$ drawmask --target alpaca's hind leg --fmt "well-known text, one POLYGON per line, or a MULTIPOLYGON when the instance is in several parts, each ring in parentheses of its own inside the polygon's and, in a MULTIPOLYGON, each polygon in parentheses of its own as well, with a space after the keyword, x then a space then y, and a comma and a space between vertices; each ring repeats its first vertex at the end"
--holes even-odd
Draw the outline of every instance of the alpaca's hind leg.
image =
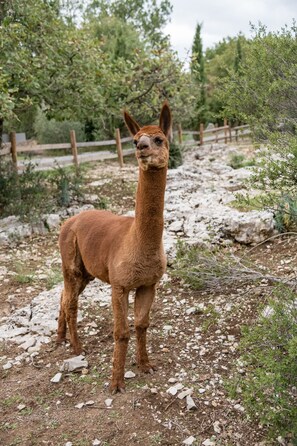
POLYGON ((147 328, 149 327, 149 315, 152 304, 154 299, 155 293, 155 285, 150 286, 141 286, 136 290, 134 310, 135 316, 135 325, 137 344, 137 363, 139 368, 146 373, 151 372, 156 369, 154 364, 150 363, 147 352, 146 343, 147 328))
POLYGON ((66 325, 68 325, 70 340, 72 346, 75 354, 81 353, 82 349, 81 344, 78 337, 77 330, 77 323, 78 301, 79 294, 82 292, 88 282, 81 277, 76 277, 71 280, 64 278, 64 289, 61 298, 60 311, 58 323, 58 335, 57 342, 62 342, 66 337, 66 325))
POLYGON ((114 319, 114 344, 113 365, 111 385, 110 388, 112 393, 123 392, 125 388, 124 377, 124 372, 127 349, 130 335, 129 334, 129 327, 127 318, 128 312, 128 298, 129 292, 120 287, 116 287, 112 286, 112 303, 114 319))
POLYGON ((62 290, 60 301, 60 308, 58 322, 57 338, 56 342, 60 344, 66 341, 67 324, 66 319, 66 315, 64 310, 63 299, 63 292, 62 290))

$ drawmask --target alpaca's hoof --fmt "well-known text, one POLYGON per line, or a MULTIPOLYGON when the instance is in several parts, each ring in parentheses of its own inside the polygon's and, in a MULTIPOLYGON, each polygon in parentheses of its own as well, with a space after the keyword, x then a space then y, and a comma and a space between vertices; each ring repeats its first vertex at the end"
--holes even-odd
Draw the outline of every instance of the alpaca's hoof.
POLYGON ((117 383, 112 381, 110 385, 110 391, 112 395, 115 395, 117 393, 125 393, 125 384, 122 382, 117 383))
POLYGON ((139 362, 138 367, 142 372, 147 373, 153 374, 157 369, 156 365, 152 363, 140 363, 139 362))
POLYGON ((66 337, 62 337, 58 336, 55 342, 57 343, 55 344, 61 345, 59 344, 64 344, 66 341, 66 337))

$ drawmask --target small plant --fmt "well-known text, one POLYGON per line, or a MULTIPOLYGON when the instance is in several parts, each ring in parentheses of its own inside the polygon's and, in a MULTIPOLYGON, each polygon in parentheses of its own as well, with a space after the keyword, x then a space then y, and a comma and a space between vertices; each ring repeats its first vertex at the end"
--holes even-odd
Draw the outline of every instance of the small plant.
POLYGON ((241 359, 245 368, 245 375, 236 375, 229 387, 232 391, 231 397, 240 397, 249 414, 268 427, 271 435, 276 436, 289 436, 292 444, 297 445, 297 311, 297 294, 286 286, 278 286, 275 290, 272 298, 269 303, 268 311, 261 311, 259 319, 254 326, 244 328, 240 345, 241 359), (240 395, 235 393, 240 388, 240 395))
POLYGON ((168 165, 169 169, 172 169, 176 168, 181 165, 183 161, 182 158, 182 150, 181 145, 173 141, 171 143, 170 141, 169 160, 168 165))
POLYGON ((277 229, 281 232, 291 231, 296 230, 297 226, 297 199, 293 198, 289 195, 285 195, 285 196, 281 198, 277 204, 277 207, 275 213, 275 220, 277 229))
POLYGON ((67 169, 63 168, 57 164, 55 169, 50 177, 50 182, 52 186, 56 193, 56 198, 58 206, 65 207, 69 206, 71 202, 76 201, 80 201, 83 196, 82 186, 83 182, 83 177, 82 170, 75 171, 70 168, 67 169))
POLYGON ((233 283, 240 282, 241 283, 260 280, 264 278, 272 282, 278 282, 280 279, 257 269, 247 261, 219 249, 214 250, 210 250, 196 246, 190 246, 179 241, 176 259, 173 271, 173 275, 182 279, 194 289, 199 289, 204 287, 213 288, 220 286, 227 286, 233 283))
POLYGON ((242 154, 234 154, 230 157, 229 164, 233 169, 238 169, 244 167, 253 166, 255 165, 255 161, 253 157, 253 159, 246 159, 244 155, 242 154))
POLYGON ((62 282, 63 278, 61 268, 57 267, 55 267, 51 269, 47 277, 46 284, 46 288, 49 290, 59 283, 62 282))

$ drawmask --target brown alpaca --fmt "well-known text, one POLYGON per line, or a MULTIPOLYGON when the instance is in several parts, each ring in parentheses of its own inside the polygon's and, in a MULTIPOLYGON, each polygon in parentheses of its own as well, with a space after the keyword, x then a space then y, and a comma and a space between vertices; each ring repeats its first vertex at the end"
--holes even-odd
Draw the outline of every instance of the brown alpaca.
POLYGON ((112 304, 114 319, 114 348, 111 392, 124 391, 124 369, 129 337, 129 327, 127 319, 128 307, 128 295, 131 290, 136 289, 134 309, 137 346, 137 365, 143 372, 151 372, 155 367, 149 360, 146 347, 146 334, 149 323, 149 313, 154 299, 156 286, 166 269, 166 259, 162 243, 164 198, 169 151, 168 138, 171 128, 171 113, 166 101, 162 108, 158 125, 141 127, 128 113, 124 112, 125 123, 133 136, 139 168, 139 177, 136 200, 135 218, 115 215, 107 211, 91 210, 83 212, 67 220, 62 227, 59 240, 64 280, 64 289, 62 293, 58 326, 58 343, 65 341, 67 325, 69 329, 71 343, 76 354, 81 353, 82 349, 77 333, 77 316, 78 296, 94 277, 111 284, 112 289, 112 304))

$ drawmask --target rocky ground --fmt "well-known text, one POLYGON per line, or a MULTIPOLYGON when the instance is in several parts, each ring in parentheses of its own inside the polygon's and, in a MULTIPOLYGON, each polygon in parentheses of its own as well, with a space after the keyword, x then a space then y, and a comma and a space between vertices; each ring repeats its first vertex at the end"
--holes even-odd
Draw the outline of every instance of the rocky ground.
MULTIPOLYGON (((250 147, 238 149, 225 146, 214 146, 201 149, 197 160, 197 150, 188 152, 183 167, 169 172, 165 214, 166 224, 165 242, 170 261, 167 275, 162 280, 151 316, 149 339, 150 352, 159 369, 152 376, 139 373, 135 364, 132 304, 129 319, 131 323, 131 338, 126 367, 127 393, 111 397, 108 390, 113 346, 109 287, 96 280, 87 287, 80 299, 79 331, 87 356, 78 359, 78 369, 70 371, 66 359, 74 357, 68 345, 57 347, 54 343, 60 293, 62 288, 59 255, 57 246, 58 224, 67 214, 51 216, 51 233, 46 232, 42 225, 29 237, 23 238, 21 226, 15 219, 0 223, 0 340, 1 387, 0 392, 0 445, 43 445, 64 446, 137 444, 146 446, 191 444, 208 446, 217 445, 260 446, 269 445, 264 428, 248 419, 240 400, 230 400, 224 384, 234 369, 242 371, 237 352, 241 326, 255 320, 259 303, 265 301, 270 289, 264 280, 260 285, 234 283, 217 289, 195 291, 171 274, 177 239, 204 245, 220 244, 225 249, 246 257, 271 273, 286 277, 291 274, 296 264, 296 242, 285 237, 272 239, 268 242, 251 248, 238 243, 257 243, 275 234, 272 216, 267 213, 241 213, 228 205, 234 198, 234 192, 243 189, 242 180, 250 174, 246 169, 233 170, 228 164, 231 153, 240 150, 251 156, 250 147), (13 240, 9 233, 14 223, 16 235, 13 240)), ((97 163, 88 172, 90 192, 88 202, 100 195, 111 210, 120 213, 132 212, 137 179, 136 164, 132 161, 121 171, 114 162, 97 163)), ((78 211, 71 208, 69 215, 78 211)))

